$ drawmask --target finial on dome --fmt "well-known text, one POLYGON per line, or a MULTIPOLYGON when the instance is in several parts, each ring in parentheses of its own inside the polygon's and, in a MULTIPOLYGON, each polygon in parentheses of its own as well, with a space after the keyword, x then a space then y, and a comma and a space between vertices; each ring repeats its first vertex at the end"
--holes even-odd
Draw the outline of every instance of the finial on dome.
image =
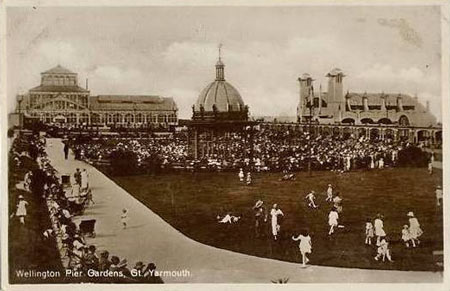
POLYGON ((219 59, 218 60, 216 64, 216 80, 219 81, 224 81, 224 65, 222 61, 221 60, 221 54, 222 44, 221 42, 218 46, 219 59))

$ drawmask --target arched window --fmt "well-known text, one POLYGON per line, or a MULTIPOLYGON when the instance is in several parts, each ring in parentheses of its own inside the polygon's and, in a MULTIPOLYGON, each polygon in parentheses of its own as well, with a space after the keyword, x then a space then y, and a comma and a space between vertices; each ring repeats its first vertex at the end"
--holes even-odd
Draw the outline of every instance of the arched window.
POLYGON ((139 114, 136 114, 135 121, 137 123, 142 123, 143 121, 143 115, 141 113, 137 113, 139 114))
POLYGON ((392 124, 392 121, 388 118, 381 118, 378 122, 378 123, 383 124, 392 124))
POLYGON ((121 123, 122 121, 122 116, 120 114, 116 113, 115 115, 114 113, 113 119, 113 123, 121 123))
POLYGON ((361 123, 364 124, 372 124, 374 123, 372 119, 370 118, 363 118, 362 120, 361 118, 361 123))
POLYGON ((410 125, 408 117, 407 117, 404 115, 402 115, 399 119, 398 123, 399 123, 400 126, 408 126, 410 125))
POLYGON ((134 116, 130 113, 129 113, 125 115, 125 122, 126 124, 131 123, 135 122, 134 121, 134 116))

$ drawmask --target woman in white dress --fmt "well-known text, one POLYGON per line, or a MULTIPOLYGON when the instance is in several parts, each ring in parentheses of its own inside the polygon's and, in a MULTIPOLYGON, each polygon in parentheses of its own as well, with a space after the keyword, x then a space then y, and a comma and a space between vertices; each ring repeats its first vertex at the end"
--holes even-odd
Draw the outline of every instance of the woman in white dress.
POLYGON ((384 226, 382 218, 384 217, 380 214, 377 214, 377 217, 374 222, 375 236, 377 237, 377 241, 376 243, 378 247, 380 244, 380 238, 386 236, 386 234, 384 230, 384 226))
POLYGON ((409 211, 407 215, 409 218, 409 229, 410 237, 414 248, 418 244, 420 244, 420 242, 419 238, 423 233, 422 229, 420 228, 420 224, 415 216, 413 212, 409 211))
POLYGON ((239 180, 240 182, 244 182, 244 173, 242 168, 240 168, 238 175, 239 180))
POLYGON ((302 231, 302 233, 296 237, 292 236, 293 241, 300 241, 299 245, 299 249, 301 253, 302 257, 302 265, 304 268, 309 261, 309 260, 306 255, 312 252, 312 245, 311 238, 308 233, 307 231, 302 231))
POLYGON ((338 223, 339 215, 336 208, 334 207, 333 207, 330 212, 328 216, 328 223, 330 227, 329 234, 329 235, 333 234, 335 229, 338 225, 338 223))
POLYGON ((25 198, 21 195, 18 196, 19 201, 18 202, 16 211, 15 215, 18 217, 21 224, 25 224, 25 218, 27 214, 27 210, 26 207, 28 206, 28 202, 23 199, 25 198))
POLYGON ((284 216, 284 213, 279 209, 277 204, 274 204, 272 209, 270 213, 271 214, 271 218, 272 234, 274 238, 274 240, 277 240, 278 234, 280 231, 280 226, 278 222, 278 217, 279 215, 284 216))

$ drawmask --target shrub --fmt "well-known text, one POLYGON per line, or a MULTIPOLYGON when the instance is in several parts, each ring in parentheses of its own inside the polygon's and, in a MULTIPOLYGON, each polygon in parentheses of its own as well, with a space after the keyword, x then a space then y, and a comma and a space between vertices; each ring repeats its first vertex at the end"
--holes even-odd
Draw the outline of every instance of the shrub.
POLYGON ((429 159, 429 154, 423 151, 419 148, 414 146, 410 147, 408 147, 399 151, 398 156, 398 165, 402 167, 426 167, 429 159))
POLYGON ((136 173, 138 168, 137 165, 137 154, 131 151, 117 150, 111 153, 110 160, 111 170, 113 175, 119 176, 132 175, 136 173))

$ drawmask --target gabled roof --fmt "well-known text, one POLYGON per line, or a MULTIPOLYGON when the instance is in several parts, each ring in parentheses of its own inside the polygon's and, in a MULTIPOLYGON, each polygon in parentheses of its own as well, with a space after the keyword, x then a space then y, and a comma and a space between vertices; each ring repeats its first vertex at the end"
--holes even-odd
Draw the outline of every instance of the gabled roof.
POLYGON ((63 67, 58 64, 58 65, 46 71, 42 72, 42 74, 68 74, 75 75, 77 74, 63 67))

